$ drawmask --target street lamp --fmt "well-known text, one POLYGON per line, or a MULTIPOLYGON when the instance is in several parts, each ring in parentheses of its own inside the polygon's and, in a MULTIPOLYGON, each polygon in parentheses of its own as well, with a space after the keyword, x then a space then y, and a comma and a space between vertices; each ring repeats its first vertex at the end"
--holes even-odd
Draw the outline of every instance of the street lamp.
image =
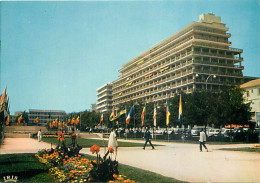
POLYGON ((216 75, 212 74, 208 76, 206 80, 206 91, 207 89, 207 84, 208 80, 212 75, 214 79, 215 77, 216 79, 216 75))

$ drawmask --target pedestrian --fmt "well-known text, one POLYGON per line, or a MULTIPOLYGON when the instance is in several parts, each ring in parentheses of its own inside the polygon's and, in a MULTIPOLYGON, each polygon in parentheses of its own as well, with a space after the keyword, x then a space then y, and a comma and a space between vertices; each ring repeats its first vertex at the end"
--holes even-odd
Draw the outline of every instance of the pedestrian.
POLYGON ((202 152, 202 144, 203 146, 207 151, 208 153, 208 150, 205 144, 206 140, 206 134, 204 130, 202 129, 201 128, 199 143, 200 141, 200 152, 202 152))
POLYGON ((155 149, 152 143, 151 142, 151 137, 150 133, 149 128, 147 128, 144 136, 145 139, 145 143, 143 147, 144 151, 147 143, 148 141, 152 147, 152 149, 155 149))
POLYGON ((38 132, 37 137, 38 137, 38 141, 39 143, 42 139, 42 135, 41 128, 38 132))
POLYGON ((108 144, 108 148, 110 147, 114 147, 113 148, 115 151, 117 155, 118 144, 117 139, 117 138, 116 134, 113 128, 111 128, 111 132, 109 138, 108 144))

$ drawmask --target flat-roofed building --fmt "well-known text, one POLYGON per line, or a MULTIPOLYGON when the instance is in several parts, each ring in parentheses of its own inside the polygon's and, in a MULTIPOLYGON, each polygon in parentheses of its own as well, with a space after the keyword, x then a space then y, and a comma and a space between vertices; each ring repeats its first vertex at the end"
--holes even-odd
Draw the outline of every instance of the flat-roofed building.
POLYGON ((232 48, 229 39, 232 35, 226 32, 229 30, 224 23, 221 22, 221 18, 211 13, 201 15, 198 22, 193 22, 188 25, 176 33, 157 44, 128 62, 119 70, 120 74, 117 80, 113 82, 113 107, 126 102, 140 100, 147 102, 162 100, 172 97, 180 92, 190 93, 197 90, 220 90, 223 85, 239 85, 243 83, 243 75, 242 71, 244 68, 241 64, 243 58, 241 57, 242 49, 232 48))
POLYGON ((111 111, 112 107, 112 83, 108 83, 104 85, 97 89, 97 97, 96 110, 101 113, 111 111))
POLYGON ((60 121, 66 121, 66 119, 67 115, 65 111, 59 110, 39 110, 29 109, 28 117, 29 121, 28 120, 29 125, 32 124, 34 124, 34 120, 38 117, 39 119, 39 123, 37 123, 41 126, 45 126, 47 124, 48 118, 51 122, 57 119, 60 121))

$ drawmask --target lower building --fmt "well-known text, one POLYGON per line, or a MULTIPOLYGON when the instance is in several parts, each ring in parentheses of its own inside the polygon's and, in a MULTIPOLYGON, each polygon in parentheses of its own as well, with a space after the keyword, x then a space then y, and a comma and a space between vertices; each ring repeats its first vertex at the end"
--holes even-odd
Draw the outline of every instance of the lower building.
POLYGON ((59 121, 65 121, 67 117, 67 115, 65 111, 57 110, 37 110, 29 109, 28 117, 29 121, 28 120, 28 125, 35 124, 34 121, 38 116, 39 120, 38 125, 40 126, 44 126, 46 125, 48 120, 51 121, 53 121, 58 118, 59 121))
POLYGON ((251 121, 254 122, 258 123, 258 127, 260 124, 260 79, 256 79, 248 82, 241 85, 240 88, 244 89, 244 98, 246 103, 251 103, 251 121))
POLYGON ((112 107, 112 83, 108 83, 104 85, 97 89, 97 97, 96 110, 101 113, 111 111, 112 107))

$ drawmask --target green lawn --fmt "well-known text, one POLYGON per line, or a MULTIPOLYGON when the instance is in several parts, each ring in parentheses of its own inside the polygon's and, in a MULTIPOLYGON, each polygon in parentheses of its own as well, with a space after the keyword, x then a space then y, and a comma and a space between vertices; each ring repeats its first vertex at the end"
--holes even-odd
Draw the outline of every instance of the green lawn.
POLYGON ((6 176, 10 176, 15 175, 13 176, 18 176, 18 181, 21 182, 54 182, 53 178, 48 174, 48 169, 44 164, 40 163, 36 157, 32 154, 10 154, 6 155, 0 155, 0 182, 3 182, 3 177, 6 176))
POLYGON ((251 152, 255 152, 260 153, 260 148, 252 148, 249 147, 245 148, 223 148, 218 150, 234 151, 238 151, 251 152))
MULTIPOLYGON (((8 175, 13 176, 11 175, 18 176, 19 182, 56 182, 52 178, 48 173, 48 168, 43 164, 38 161, 34 154, 10 154, 8 155, 0 155, 0 181, 3 181, 3 177, 8 175)), ((158 174, 129 166, 121 164, 119 164, 119 171, 120 175, 124 175, 128 178, 137 182, 141 182, 172 183, 181 183, 183 182, 172 178, 162 176, 158 174)), ((87 155, 83 155, 83 157, 93 160, 96 159, 94 156, 87 155)))
MULTIPOLYGON (((95 144, 102 147, 105 144, 107 146, 109 141, 100 139, 101 140, 93 139, 88 139, 80 138, 80 136, 77 140, 78 144, 84 148, 86 147, 90 147, 95 144)), ((119 147, 142 147, 144 143, 139 143, 123 142, 118 142, 119 147)), ((58 142, 57 137, 45 137, 42 139, 45 143, 46 142, 58 145, 58 142)), ((66 138, 66 144, 70 144, 72 142, 71 138, 66 138)))

